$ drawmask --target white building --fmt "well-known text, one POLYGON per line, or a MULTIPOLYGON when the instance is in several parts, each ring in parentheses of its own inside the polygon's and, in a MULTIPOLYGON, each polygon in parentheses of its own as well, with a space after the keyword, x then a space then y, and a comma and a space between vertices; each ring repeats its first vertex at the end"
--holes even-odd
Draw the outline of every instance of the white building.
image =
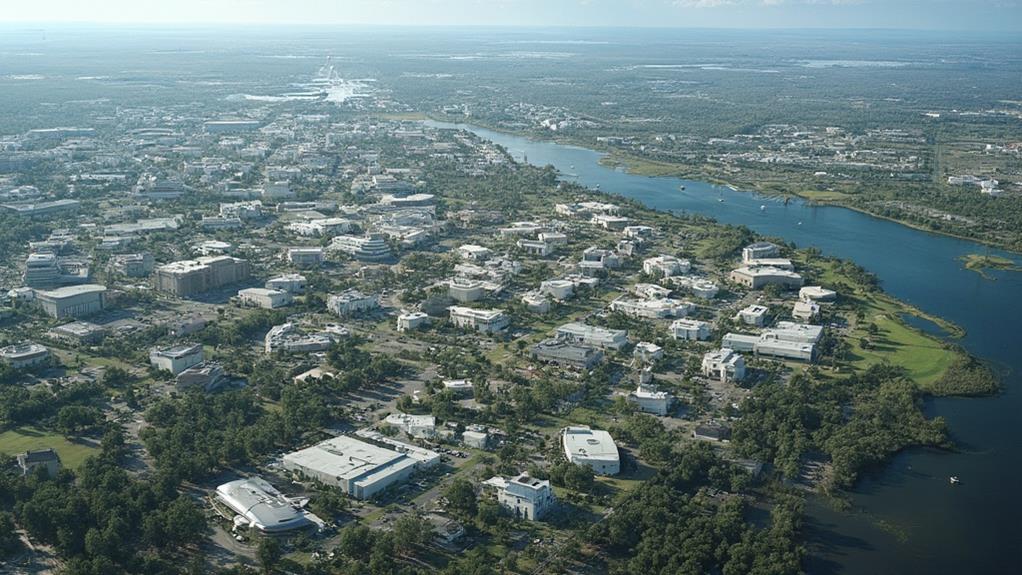
POLYGON ((621 296, 610 304, 611 310, 636 318, 657 319, 683 317, 689 314, 694 308, 693 304, 669 298, 637 300, 621 296))
POLYGON ((270 534, 323 525, 322 520, 301 508, 297 503, 287 498, 270 484, 260 477, 252 477, 224 483, 216 488, 216 499, 246 521, 248 527, 270 534))
POLYGON ((290 305, 293 301, 293 296, 287 291, 262 288, 247 288, 238 291, 238 296, 243 305, 249 305, 259 307, 266 309, 274 309, 290 305))
POLYGON ((753 304, 739 311, 735 318, 745 323, 743 324, 761 327, 764 325, 769 309, 765 306, 753 304))
POLYGON ((457 306, 448 307, 450 318, 455 327, 468 328, 484 333, 495 333, 506 329, 510 323, 510 319, 502 310, 484 309, 479 309, 457 306))
POLYGON ((620 458, 616 444, 608 432, 601 430, 594 430, 586 426, 565 427, 561 432, 562 444, 566 458, 573 464, 588 466, 598 475, 616 475, 620 470, 620 458))
POLYGON ((810 321, 819 316, 821 309, 817 303, 811 300, 809 301, 800 300, 795 302, 792 313, 793 318, 803 321, 810 321))
POLYGON ((374 310, 380 307, 378 295, 367 295, 355 289, 349 289, 339 294, 331 295, 327 301, 327 309, 332 313, 339 316, 350 316, 374 310))
POLYGON ((711 334, 710 324, 704 321, 689 319, 678 319, 672 323, 669 329, 673 338, 677 340, 699 341, 708 340, 711 334))
POLYGON ((467 260, 480 262, 485 261, 491 257, 493 252, 488 248, 482 246, 471 244, 466 244, 459 247, 456 251, 461 258, 467 260))
POLYGON ((555 249, 554 245, 541 240, 519 239, 516 244, 518 248, 527 254, 540 257, 545 257, 553 253, 555 249))
POLYGON ((401 413, 395 413, 387 416, 384 421, 389 425, 396 427, 411 437, 420 438, 426 438, 433 437, 436 433, 436 418, 431 415, 416 415, 401 413))
POLYGON ((307 282, 305 276, 298 274, 288 274, 268 280, 264 286, 267 289, 285 291, 292 294, 303 294, 306 288, 307 282))
POLYGON ((474 393, 474 386, 470 380, 464 379, 449 379, 441 381, 445 391, 449 391, 458 396, 472 396, 474 393))
POLYGON ((609 214, 594 214, 589 222, 593 224, 608 230, 623 230, 628 226, 630 219, 626 217, 609 214))
POLYGON ((641 411, 665 417, 670 411, 676 399, 668 392, 659 390, 656 385, 652 383, 652 374, 648 367, 640 375, 640 379, 636 389, 627 395, 627 401, 633 404, 641 411))
POLYGON ((405 312, 398 315, 396 328, 398 332, 403 332, 418 329, 429 324, 429 315, 423 312, 405 312))
POLYGON ((581 323, 573 322, 558 327, 556 331, 556 338, 589 346, 605 349, 620 350, 628 343, 626 330, 614 330, 590 326, 581 323))
MULTIPOLYGON (((284 468, 328 485, 339 487, 345 494, 358 499, 370 499, 388 487, 407 480, 418 470, 433 466, 441 460, 438 453, 393 441, 386 447, 349 436, 338 436, 302 450, 287 454, 283 458, 284 468)), ((369 435, 375 440, 377 435, 369 435)))
POLYGON ((540 292, 558 301, 563 301, 569 299, 573 296, 575 284, 571 281, 567 280, 547 280, 540 283, 540 292))
POLYGON ((651 342, 638 342, 633 351, 633 357, 645 363, 652 363, 663 358, 664 356, 664 350, 662 347, 651 342))
POLYGON ((539 480, 524 473, 512 479, 494 478, 487 483, 497 487, 497 500, 500 505, 511 512, 516 518, 528 520, 539 520, 556 505, 553 491, 548 480, 539 480))
POLYGON ((832 290, 826 289, 821 286, 805 286, 799 290, 799 299, 803 301, 810 301, 823 302, 834 301, 837 297, 837 292, 832 290))
POLYGON ((521 301, 531 313, 544 314, 549 312, 551 306, 547 296, 539 292, 528 292, 522 295, 521 301))
POLYGON ((175 376, 187 369, 204 362, 203 347, 197 343, 193 345, 181 345, 162 350, 152 350, 149 356, 151 365, 160 370, 169 371, 175 376))
POLYGON ((388 260, 391 256, 390 248, 382 234, 369 234, 364 236, 343 235, 334 237, 331 241, 330 248, 350 255, 354 258, 361 261, 375 262, 388 260))
POLYGON ((745 247, 742 253, 742 259, 744 263, 750 263, 758 260, 778 257, 780 254, 780 247, 770 242, 757 242, 745 247))
POLYGON ((723 348, 716 351, 709 352, 704 354, 702 362, 702 373, 706 377, 718 380, 722 382, 737 381, 741 381, 745 376, 745 363, 744 358, 733 350, 728 348, 723 348))
POLYGON ((15 369, 23 369, 44 363, 49 359, 50 353, 46 347, 32 342, 23 342, 16 344, 0 348, 0 360, 9 365, 15 369))
POLYGON ((645 259, 643 263, 643 270, 645 274, 657 277, 668 277, 680 275, 688 273, 691 268, 691 262, 686 259, 681 259, 674 256, 666 255, 660 255, 652 258, 645 259))
POLYGON ((694 296, 704 299, 713 299, 719 293, 719 288, 716 283, 708 279, 691 276, 673 276, 669 279, 673 285, 690 290, 694 296))

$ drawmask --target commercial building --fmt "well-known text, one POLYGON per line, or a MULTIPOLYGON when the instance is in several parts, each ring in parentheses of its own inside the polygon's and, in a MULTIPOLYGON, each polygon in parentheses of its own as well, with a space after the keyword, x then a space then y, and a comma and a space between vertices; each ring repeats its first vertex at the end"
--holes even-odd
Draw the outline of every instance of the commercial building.
POLYGON ((505 479, 498 477, 488 480, 487 484, 496 487, 497 500, 500 505, 511 512, 516 518, 527 520, 539 520, 549 512, 555 505, 556 501, 549 481, 532 478, 527 473, 523 473, 511 479, 505 479))
POLYGON ((571 426, 563 429, 561 433, 562 445, 566 458, 573 464, 588 466, 598 475, 616 475, 620 470, 620 458, 616 444, 608 432, 601 430, 594 430, 586 426, 571 426))
POLYGON ((456 252, 462 259, 480 262, 484 261, 490 258, 493 252, 488 248, 482 246, 471 244, 466 244, 457 248, 456 252))
POLYGON ((511 319, 501 310, 487 309, 479 309, 457 306, 448 307, 451 321, 456 327, 472 329, 481 333, 496 333, 508 328, 511 319))
POLYGON ((322 264, 325 259, 325 254, 323 248, 313 247, 298 247, 296 248, 289 248, 286 255, 289 262, 298 267, 316 267, 322 264))
POLYGON ((298 274, 287 274, 269 279, 263 286, 267 289, 285 291, 294 295, 304 293, 307 285, 307 280, 305 276, 298 274))
POLYGON ((349 289, 339 294, 331 295, 327 301, 327 309, 333 314, 344 317, 358 314, 377 309, 380 307, 378 295, 367 295, 356 289, 349 289))
POLYGON ((370 499, 387 488, 410 478, 416 470, 435 465, 440 459, 440 454, 411 446, 404 452, 347 436, 338 436, 302 450, 287 454, 283 458, 284 468, 329 485, 338 487, 345 493, 357 499, 370 499))
POLYGON ((156 289, 181 297, 199 294, 248 279, 250 272, 249 261, 228 256, 209 256, 191 260, 185 260, 159 266, 154 273, 154 284, 156 289))
POLYGON ((744 266, 732 271, 729 277, 733 281, 751 289, 760 289, 768 285, 778 285, 784 288, 792 289, 801 287, 803 283, 803 277, 795 272, 774 267, 744 266))
POLYGON ((713 299, 719 293, 719 288, 716 283, 708 279, 691 276, 672 276, 670 280, 672 284, 678 287, 690 290, 694 296, 704 299, 713 299))
POLYGON ((56 255, 51 253, 33 253, 27 257, 25 264, 24 284, 29 287, 46 289, 58 286, 61 282, 61 272, 58 263, 58 259, 56 255))
POLYGON ((23 203, 10 203, 0 206, 8 212, 20 217, 28 218, 43 217, 59 214, 70 213, 76 212, 80 206, 80 201, 69 199, 61 199, 52 201, 23 203))
POLYGON ((291 531, 324 524, 319 518, 301 508, 298 503, 289 499, 261 477, 251 477, 233 481, 219 485, 216 489, 216 499, 246 521, 248 527, 269 534, 291 531))
POLYGON ((293 296, 287 291, 262 288, 246 288, 238 292, 238 296, 243 304, 255 306, 267 309, 274 309, 290 305, 293 301, 293 296))
POLYGON ((556 331, 556 337, 562 340, 603 349, 620 350, 628 343, 626 330, 616 330, 590 326, 580 323, 573 322, 558 327, 556 331))
POLYGON ((718 380, 722 382, 737 381, 741 381, 745 376, 745 362, 743 357, 730 348, 723 348, 721 349, 704 354, 702 361, 702 373, 706 377, 718 380))
POLYGON ((310 334, 300 332, 293 323, 289 322, 271 328, 264 337, 264 349, 266 353, 274 353, 280 351, 287 353, 311 353, 328 350, 335 342, 337 336, 331 333, 316 333, 310 334))
POLYGON ((671 324, 669 329, 673 338, 678 340, 697 341, 708 340, 711 334, 710 324, 704 321, 689 319, 678 319, 671 324))
POLYGON ((0 348, 0 360, 9 365, 15 369, 23 369, 42 364, 48 361, 50 356, 49 350, 44 346, 31 342, 24 342, 0 348))
POLYGON ((67 317, 74 318, 87 316, 102 311, 105 305, 105 297, 106 287, 98 284, 86 284, 84 285, 70 286, 59 288, 49 291, 36 291, 36 298, 45 312, 50 316, 58 319, 67 317))
POLYGON ((429 315, 423 312, 406 312, 400 314, 397 318, 397 331, 402 332, 419 329, 419 328, 429 324, 429 315))
POLYGON ((149 356, 150 364, 157 369, 171 372, 175 376, 189 368, 202 363, 204 359, 202 346, 198 344, 191 344, 187 345, 180 345, 162 350, 152 350, 149 356))

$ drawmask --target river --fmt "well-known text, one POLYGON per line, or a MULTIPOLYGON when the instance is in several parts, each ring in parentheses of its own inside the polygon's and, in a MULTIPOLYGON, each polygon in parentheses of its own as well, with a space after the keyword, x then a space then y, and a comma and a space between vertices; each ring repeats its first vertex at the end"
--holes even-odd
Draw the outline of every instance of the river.
POLYGON ((556 167, 566 180, 637 200, 651 208, 708 215, 723 223, 745 225, 759 233, 779 237, 803 247, 815 246, 827 254, 853 261, 878 275, 886 292, 925 311, 957 323, 968 332, 959 343, 1003 372, 1004 392, 995 397, 972 399, 934 399, 927 404, 927 414, 946 418, 959 449, 953 452, 914 448, 901 453, 881 468, 863 477, 851 495, 855 512, 837 512, 813 499, 808 506, 807 533, 810 555, 806 563, 807 573, 903 574, 1022 573, 1022 501, 1015 491, 1022 476, 1022 395, 1018 392, 1022 361, 1022 273, 993 271, 990 280, 964 268, 960 256, 983 252, 1019 260, 1018 256, 965 240, 925 232, 844 208, 810 205, 800 200, 783 202, 702 182, 663 177, 643 177, 599 164, 602 154, 588 149, 529 139, 472 126, 430 122, 426 124, 438 128, 462 128, 504 147, 516 160, 556 167), (959 475, 963 483, 951 487, 948 477, 959 475))

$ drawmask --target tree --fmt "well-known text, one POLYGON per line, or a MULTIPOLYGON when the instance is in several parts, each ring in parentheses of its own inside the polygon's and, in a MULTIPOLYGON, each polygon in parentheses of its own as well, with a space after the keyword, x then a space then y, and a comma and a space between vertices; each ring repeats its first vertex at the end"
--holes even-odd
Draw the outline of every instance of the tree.
POLYGON ((455 512, 463 515, 469 517, 475 516, 477 511, 477 502, 474 488, 471 483, 467 480, 459 478, 452 482, 445 491, 444 495, 448 501, 448 507, 455 512))
POLYGON ((4 558, 9 557, 21 550, 22 546, 21 540, 16 531, 16 527, 13 516, 7 512, 0 512, 0 558, 4 558))
POLYGON ((264 573, 271 574, 283 555, 282 550, 278 541, 271 537, 263 537, 260 541, 257 548, 257 556, 264 573))
POLYGON ((414 515, 406 514, 397 519, 394 523, 392 532, 395 549, 400 552, 406 554, 412 551, 417 547, 423 546, 429 541, 430 531, 430 527, 424 520, 419 517, 414 515))

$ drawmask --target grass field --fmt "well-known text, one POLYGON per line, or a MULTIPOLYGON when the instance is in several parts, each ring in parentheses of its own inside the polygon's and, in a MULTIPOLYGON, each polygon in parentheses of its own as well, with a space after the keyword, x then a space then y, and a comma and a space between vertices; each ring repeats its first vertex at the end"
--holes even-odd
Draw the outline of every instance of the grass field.
POLYGON ((81 466, 85 459, 94 454, 99 453, 97 449, 84 445, 71 442, 59 434, 44 431, 31 427, 22 427, 0 433, 0 453, 5 453, 12 456, 30 450, 52 448, 56 450, 61 460, 62 466, 74 470, 81 466))

